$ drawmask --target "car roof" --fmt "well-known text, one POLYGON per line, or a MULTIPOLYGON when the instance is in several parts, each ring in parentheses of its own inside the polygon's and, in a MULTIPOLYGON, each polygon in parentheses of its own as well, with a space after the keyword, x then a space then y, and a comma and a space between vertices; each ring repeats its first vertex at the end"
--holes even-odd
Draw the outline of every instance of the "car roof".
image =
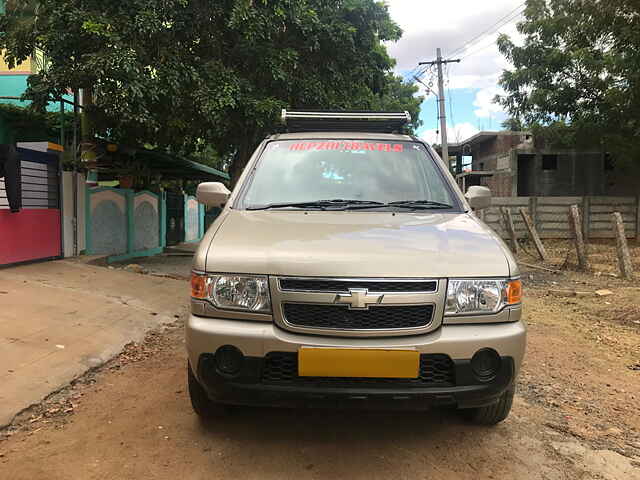
POLYGON ((357 132, 298 132, 296 133, 287 133, 271 135, 267 140, 283 140, 306 139, 351 139, 374 140, 410 141, 415 141, 415 138, 411 136, 402 134, 377 133, 357 132))

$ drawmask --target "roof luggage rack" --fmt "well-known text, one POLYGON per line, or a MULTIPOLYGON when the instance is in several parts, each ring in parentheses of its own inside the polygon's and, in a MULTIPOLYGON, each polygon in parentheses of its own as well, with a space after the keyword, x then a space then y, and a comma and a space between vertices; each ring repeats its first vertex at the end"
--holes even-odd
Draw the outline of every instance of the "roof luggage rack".
POLYGON ((303 111, 289 111, 282 109, 282 121, 288 132, 316 132, 320 131, 331 132, 360 132, 383 133, 404 133, 404 129, 411 121, 411 116, 407 111, 398 113, 371 112, 303 111))

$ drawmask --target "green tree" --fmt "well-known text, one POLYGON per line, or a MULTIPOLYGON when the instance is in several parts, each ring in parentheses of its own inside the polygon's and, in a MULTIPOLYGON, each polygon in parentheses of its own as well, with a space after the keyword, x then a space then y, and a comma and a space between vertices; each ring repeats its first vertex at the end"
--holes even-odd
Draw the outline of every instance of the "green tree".
POLYGON ((419 88, 415 83, 405 81, 402 77, 389 73, 386 77, 384 85, 380 94, 373 95, 372 100, 363 104, 359 107, 379 111, 395 112, 404 111, 408 111, 411 116, 412 121, 409 127, 414 133, 423 123, 420 119, 421 104, 423 103, 425 97, 417 95, 419 88))
POLYGON ((501 123, 501 127, 505 130, 517 132, 525 130, 525 127, 523 123, 519 118, 513 117, 509 117, 501 123))
POLYGON ((523 19, 517 27, 524 40, 520 46, 504 35, 498 39, 499 49, 513 65, 513 69, 504 72, 500 82, 507 95, 497 98, 512 115, 523 119, 529 124, 549 125, 554 128, 554 135, 570 133, 575 144, 582 146, 601 145, 621 158, 638 159, 640 148, 640 4, 636 0, 528 0, 523 19))
POLYGON ((38 13, 28 23, 8 4, 7 15, 0 17, 0 48, 5 48, 9 63, 22 61, 38 47, 47 54, 47 68, 30 78, 27 95, 38 109, 70 89, 89 89, 93 102, 86 112, 98 133, 128 144, 152 144, 164 150, 188 154, 212 147, 221 158, 230 159, 229 170, 235 181, 258 142, 276 128, 281 108, 367 109, 387 105, 415 112, 418 106, 414 90, 389 73, 394 64, 382 42, 397 40, 402 32, 390 18, 385 4, 375 0, 140 0, 117 1, 89 0, 38 0, 38 13))

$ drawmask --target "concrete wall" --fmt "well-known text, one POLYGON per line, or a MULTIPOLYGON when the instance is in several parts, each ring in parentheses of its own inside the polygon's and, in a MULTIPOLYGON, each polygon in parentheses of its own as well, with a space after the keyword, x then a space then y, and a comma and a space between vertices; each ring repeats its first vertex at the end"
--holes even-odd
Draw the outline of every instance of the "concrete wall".
POLYGON ((499 165, 504 156, 508 156, 511 150, 523 142, 523 135, 499 135, 476 144, 472 146, 471 153, 473 157, 472 166, 472 170, 480 170, 491 171, 504 169, 504 165, 499 165), (481 163, 483 164, 481 169, 481 163))
POLYGON ((113 255, 125 254, 128 250, 128 217, 127 192, 114 189, 98 189, 89 189, 87 218, 88 217, 87 234, 88 254, 113 255))
POLYGON ((582 215, 584 235, 588 238, 614 238, 613 226, 611 216, 612 212, 620 212, 623 218, 626 236, 640 238, 640 197, 578 196, 548 196, 546 197, 518 197, 494 198, 492 207, 479 212, 479 217, 483 220, 503 238, 507 238, 507 232, 502 217, 500 209, 504 207, 511 211, 517 238, 526 238, 528 234, 520 213, 519 208, 525 208, 533 220, 540 236, 544 238, 573 238, 569 224, 568 215, 570 205, 578 205, 582 215))
POLYGON ((115 261, 156 254, 162 251, 161 233, 162 229, 162 215, 159 195, 146 191, 136 193, 132 190, 115 188, 98 188, 87 189, 86 233, 87 253, 91 254, 108 255, 108 261, 115 261))
POLYGON ((605 179, 604 192, 606 195, 627 196, 636 196, 640 195, 640 165, 636 164, 628 165, 616 166, 611 170, 605 172, 605 179))
POLYGON ((604 195, 604 169, 603 158, 600 153, 591 153, 569 152, 546 152, 536 153, 533 165, 533 189, 529 191, 530 195, 546 196, 587 195, 604 195), (544 170, 543 165, 545 155, 556 156, 557 160, 557 170, 544 170))
POLYGON ((85 239, 86 235, 85 217, 86 179, 83 174, 76 173, 76 224, 74 228, 74 191, 73 186, 74 172, 62 172, 62 179, 63 220, 64 256, 69 257, 79 254, 86 249, 85 239), (74 241, 77 243, 77 250, 74 251, 74 241), (74 229, 77 233, 74 240, 74 229))
POLYGON ((493 196, 506 197, 515 195, 513 187, 513 174, 510 172, 496 172, 492 177, 482 177, 480 184, 486 186, 491 190, 493 196))
POLYGON ((633 196, 640 195, 640 168, 632 165, 616 165, 606 168, 604 155, 600 152, 583 152, 576 150, 564 150, 552 149, 542 144, 534 143, 531 135, 526 133, 510 134, 496 131, 494 136, 488 135, 475 140, 463 154, 473 156, 472 171, 488 171, 495 172, 494 177, 483 177, 479 184, 489 187, 495 196, 561 196, 565 195, 586 196, 633 196), (519 168, 524 166, 518 162, 518 155, 533 155, 534 159, 527 168, 526 178, 518 179, 519 168), (544 155, 558 155, 558 168, 554 170, 546 170, 542 168, 544 155))
POLYGON ((135 193, 133 209, 134 238, 133 247, 135 251, 139 251, 152 249, 160 247, 160 230, 159 226, 160 216, 158 195, 148 192, 135 193))
POLYGON ((472 146, 473 161, 472 166, 474 171, 494 171, 493 177, 483 177, 481 184, 489 187, 494 195, 499 197, 525 195, 541 196, 584 195, 605 195, 604 158, 600 152, 579 152, 567 150, 545 150, 535 149, 532 144, 522 143, 522 136, 498 136, 472 146), (557 169, 543 169, 544 156, 555 156, 557 160, 557 169), (519 156, 532 156, 528 163, 519 162, 519 156), (527 168, 523 178, 518 178, 521 168, 527 168))

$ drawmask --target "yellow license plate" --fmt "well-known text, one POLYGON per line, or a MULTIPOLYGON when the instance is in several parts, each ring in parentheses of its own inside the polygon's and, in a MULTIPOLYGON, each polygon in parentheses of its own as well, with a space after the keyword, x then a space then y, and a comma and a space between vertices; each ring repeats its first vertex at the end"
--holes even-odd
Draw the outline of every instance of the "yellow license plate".
POLYGON ((298 376, 325 377, 355 377, 378 378, 417 378, 419 372, 420 354, 416 351, 372 349, 314 348, 301 348, 298 353, 298 376))

